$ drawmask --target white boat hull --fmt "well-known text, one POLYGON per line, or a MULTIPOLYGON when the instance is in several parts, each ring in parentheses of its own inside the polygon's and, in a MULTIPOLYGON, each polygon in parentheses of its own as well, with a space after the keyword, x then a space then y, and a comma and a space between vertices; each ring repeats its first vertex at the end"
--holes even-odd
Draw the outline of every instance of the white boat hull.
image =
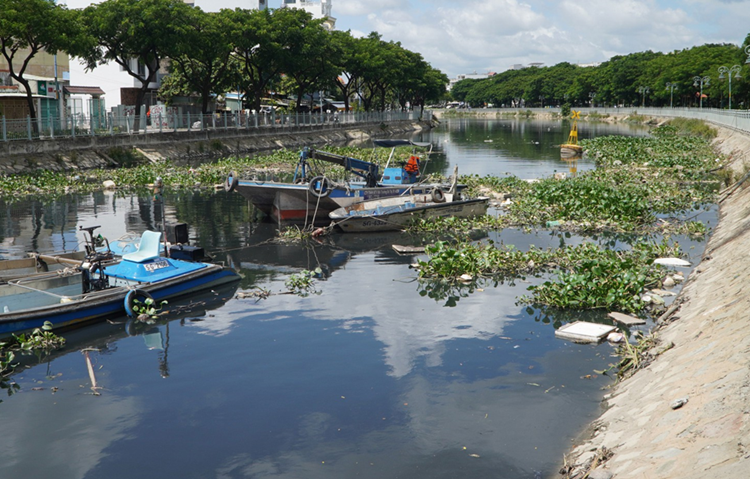
POLYGON ((435 203, 429 195, 417 195, 408 197, 390 198, 380 200, 366 201, 332 211, 329 216, 340 229, 345 232, 365 232, 398 231, 403 229, 415 220, 442 217, 471 217, 485 214, 488 206, 489 198, 483 197, 472 199, 451 201, 450 195, 446 195, 446 202, 435 203))

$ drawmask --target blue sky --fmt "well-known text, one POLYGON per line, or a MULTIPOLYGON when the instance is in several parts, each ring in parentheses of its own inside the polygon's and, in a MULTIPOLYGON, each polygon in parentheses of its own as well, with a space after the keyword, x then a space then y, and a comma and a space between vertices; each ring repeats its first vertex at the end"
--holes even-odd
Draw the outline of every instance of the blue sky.
MULTIPOLYGON (((573 63, 603 62, 613 56, 649 50, 667 52, 709 43, 731 43, 740 45, 750 30, 750 0, 525 0, 331 0, 338 30, 350 30, 357 37, 377 30, 385 40, 400 41, 405 48, 422 54, 427 61, 451 77, 465 73, 502 72, 512 65, 536 62, 552 65, 565 61, 573 63)), ((114 67, 102 67, 86 75, 76 61, 71 60, 71 80, 74 85, 100 85, 107 93, 107 105, 118 104, 120 84, 132 85, 132 80, 114 67)), ((249 2, 241 0, 195 0, 196 5, 208 12, 225 8, 248 7, 249 2)), ((63 0, 71 8, 86 7, 92 0, 63 0)), ((268 0, 271 8, 279 7, 282 0, 268 0)))

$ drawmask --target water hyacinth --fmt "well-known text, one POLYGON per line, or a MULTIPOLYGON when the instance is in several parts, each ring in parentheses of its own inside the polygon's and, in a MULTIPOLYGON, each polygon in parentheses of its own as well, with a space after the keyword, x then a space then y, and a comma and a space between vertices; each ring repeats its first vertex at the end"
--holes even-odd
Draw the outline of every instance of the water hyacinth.
POLYGON ((721 184, 717 171, 717 159, 707 139, 696 137, 678 136, 675 129, 667 129, 654 137, 630 137, 610 136, 584 140, 581 143, 589 156, 595 159, 598 168, 562 180, 547 178, 531 183, 512 176, 494 177, 462 176, 459 182, 467 184, 467 194, 510 197, 511 201, 499 217, 478 217, 466 222, 458 223, 440 219, 431 224, 417 223, 412 230, 419 232, 438 231, 460 233, 472 228, 497 229, 508 227, 541 227, 552 221, 566 231, 585 233, 606 231, 645 234, 656 232, 689 232, 700 235, 701 228, 694 225, 684 225, 677 221, 665 223, 657 221, 657 215, 672 215, 696 209, 707 203, 712 203, 721 184))
MULTIPOLYGON (((556 278, 547 281, 541 285, 528 287, 533 294, 520 300, 532 304, 577 309, 591 309, 606 308, 637 313, 642 311, 644 305, 639 297, 643 290, 658 286, 664 274, 663 268, 653 262, 657 257, 680 256, 679 246, 665 239, 660 242, 638 241, 627 249, 614 249, 602 248, 591 242, 559 248, 540 249, 532 247, 529 251, 523 252, 512 246, 501 245, 496 247, 491 241, 487 243, 474 243, 466 242, 453 245, 439 241, 425 249, 430 258, 417 262, 420 279, 429 281, 437 279, 454 284, 462 275, 467 274, 476 279, 489 279, 493 281, 510 281, 523 278, 527 275, 539 275, 545 272, 556 272, 556 278)), ((429 288, 431 295, 438 289, 434 287, 429 288)), ((455 294, 453 288, 445 288, 455 294)))
MULTIPOLYGON (((135 189, 151 186, 158 177, 162 178, 165 188, 211 188, 223 184, 230 172, 236 171, 241 177, 290 180, 299 159, 299 149, 282 149, 250 157, 234 157, 192 166, 188 165, 179 165, 169 160, 151 163, 144 158, 129 158, 119 168, 66 172, 57 172, 42 168, 26 173, 10 175, 0 175, 0 196, 9 199, 30 195, 54 197, 70 193, 85 193, 102 189, 102 183, 107 180, 113 181, 118 189, 135 189)), ((326 151, 357 158, 363 158, 384 166, 390 154, 389 149, 326 146, 326 151)), ((313 159, 310 165, 313 172, 324 170, 330 177, 343 178, 346 174, 343 168, 329 163, 319 164, 313 159)), ((408 147, 398 147, 394 156, 395 161, 406 160, 413 150, 408 147)))
MULTIPOLYGON (((433 222, 432 228, 445 234, 452 232, 456 238, 473 227, 500 229, 511 226, 531 228, 554 224, 556 228, 582 233, 595 232, 628 233, 639 235, 682 233, 699 236, 708 233, 706 226, 693 220, 682 221, 664 216, 697 209, 714 201, 719 185, 716 156, 705 138, 678 136, 675 128, 665 128, 650 138, 602 137, 582 141, 583 148, 596 160, 598 168, 564 180, 550 179, 529 183, 511 177, 495 178, 463 177, 473 192, 501 189, 512 197, 512 201, 499 217, 490 216, 459 222, 443 219, 433 222)), ((679 257, 679 246, 665 239, 658 243, 639 241, 627 250, 601 249, 591 244, 542 251, 535 249, 522 253, 511 247, 496 247, 491 242, 483 244, 438 242, 426 250, 429 258, 418 265, 421 280, 426 283, 438 280, 453 287, 440 288, 433 285, 422 289, 432 297, 444 292, 456 301, 456 278, 465 272, 475 278, 473 287, 484 278, 503 281, 551 271, 552 276, 541 285, 529 287, 531 294, 520 300, 544 308, 549 307, 578 310, 603 308, 642 314, 646 306, 641 297, 645 290, 659 286, 664 272, 652 261, 658 257, 679 257)), ((422 232, 429 229, 423 224, 416 224, 413 229, 422 232)))

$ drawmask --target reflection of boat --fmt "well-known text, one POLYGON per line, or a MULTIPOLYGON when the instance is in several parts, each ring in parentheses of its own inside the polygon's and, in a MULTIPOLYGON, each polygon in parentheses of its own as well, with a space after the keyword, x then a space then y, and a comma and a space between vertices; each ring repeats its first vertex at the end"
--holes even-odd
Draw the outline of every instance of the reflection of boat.
POLYGON ((431 146, 431 143, 416 143, 409 140, 373 140, 374 146, 391 148, 391 153, 381 176, 377 164, 332 153, 307 148, 303 149, 291 183, 249 180, 240 180, 235 173, 230 174, 225 186, 228 191, 235 190, 250 201, 257 209, 282 221, 325 221, 329 213, 335 209, 360 201, 400 195, 411 192, 418 194, 427 193, 440 184, 421 184, 420 157, 414 154, 403 165, 391 166, 396 147, 409 145, 423 147, 431 146), (330 162, 343 167, 348 172, 361 177, 364 181, 337 183, 325 175, 312 173, 309 162, 314 159, 330 162))
POLYGON ((168 375, 169 368, 167 355, 170 341, 169 332, 170 324, 175 323, 181 327, 189 322, 199 322, 212 310, 222 307, 236 292, 238 283, 233 282, 183 298, 170 302, 168 312, 161 312, 157 318, 146 323, 134 319, 116 318, 112 321, 100 321, 83 328, 79 328, 65 333, 65 348, 47 351, 42 355, 20 351, 15 354, 16 371, 23 371, 40 363, 49 362, 74 352, 78 353, 81 349, 96 350, 100 354, 107 354, 112 348, 112 344, 131 336, 141 336, 147 348, 159 350, 158 368, 162 376, 168 375))
POLYGON ((579 145, 575 145, 565 144, 561 146, 561 158, 566 159, 570 159, 579 158, 582 154, 582 147, 579 145))
POLYGON ((123 255, 120 260, 113 260, 113 254, 96 252, 92 228, 81 228, 88 232, 87 257, 82 261, 50 255, 35 255, 43 261, 65 263, 70 267, 62 270, 35 274, 9 280, 0 286, 0 335, 42 327, 47 320, 56 328, 64 327, 111 315, 118 315, 125 311, 132 313, 135 300, 144 301, 149 298, 158 301, 191 294, 240 279, 236 273, 219 265, 214 264, 179 260, 160 256, 162 234, 149 231, 144 232, 137 251, 123 255))
POLYGON ((583 151, 581 146, 578 143, 577 119, 580 119, 580 112, 573 110, 571 115, 573 122, 567 143, 560 145, 561 151, 561 158, 566 159, 570 159, 580 157, 583 151))
POLYGON ((225 254, 227 265, 240 273, 243 278, 240 285, 241 288, 251 288, 256 286, 260 281, 280 275, 285 275, 297 273, 302 270, 313 270, 320 268, 322 277, 328 277, 336 270, 344 266, 351 256, 349 252, 335 247, 324 245, 317 245, 313 247, 302 247, 298 244, 282 244, 270 242, 233 250, 225 254))
POLYGON ((468 217, 486 214, 489 198, 483 197, 472 199, 460 199, 459 195, 452 193, 444 193, 438 189, 431 194, 401 196, 360 202, 331 212, 329 216, 343 232, 395 231, 401 229, 414 220, 439 217, 468 217))

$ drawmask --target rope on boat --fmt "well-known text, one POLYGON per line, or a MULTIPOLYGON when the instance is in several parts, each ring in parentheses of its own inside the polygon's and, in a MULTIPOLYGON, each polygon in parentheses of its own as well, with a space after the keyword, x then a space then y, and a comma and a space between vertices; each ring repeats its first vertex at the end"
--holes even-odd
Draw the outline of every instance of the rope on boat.
MULTIPOLYGON (((313 211, 312 224, 308 225, 312 228, 315 223, 319 209, 320 199, 321 201, 322 196, 315 195, 317 199, 314 212, 313 211)), ((309 200, 310 190, 309 187, 306 191, 306 206, 305 223, 304 228, 306 229, 308 227, 307 219, 309 215, 309 200)), ((321 185, 324 181, 328 181, 329 188, 333 189, 338 185, 330 180, 324 175, 322 176, 321 185)))
POLYGON ((68 295, 61 295, 29 286, 19 283, 23 280, 17 280, 13 281, 9 281, 8 284, 19 287, 23 289, 40 293, 44 294, 61 299, 61 300, 66 298, 71 299, 78 295, 72 297, 68 295))

